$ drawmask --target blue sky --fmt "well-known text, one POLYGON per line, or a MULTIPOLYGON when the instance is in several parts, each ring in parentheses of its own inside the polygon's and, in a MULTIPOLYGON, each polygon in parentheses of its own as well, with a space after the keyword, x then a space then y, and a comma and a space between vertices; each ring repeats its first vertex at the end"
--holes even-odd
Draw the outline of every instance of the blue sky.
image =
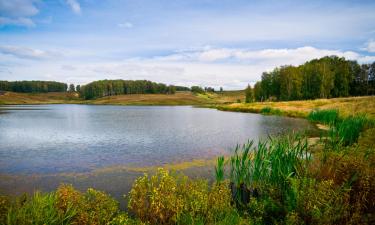
POLYGON ((55 80, 70 83, 83 84, 100 79, 146 79, 171 84, 191 86, 196 85, 220 87, 227 89, 240 89, 260 79, 261 73, 286 64, 298 65, 308 60, 329 55, 338 55, 364 63, 375 61, 375 1, 298 1, 186 0, 11 0, 0 0, 0 80, 55 80))

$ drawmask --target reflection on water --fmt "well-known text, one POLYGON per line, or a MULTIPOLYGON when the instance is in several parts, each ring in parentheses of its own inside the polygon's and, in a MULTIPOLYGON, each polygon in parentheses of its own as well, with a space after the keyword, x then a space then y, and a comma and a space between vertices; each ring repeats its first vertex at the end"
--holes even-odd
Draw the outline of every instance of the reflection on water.
POLYGON ((265 116, 254 114, 223 112, 212 109, 198 108, 182 106, 173 107, 163 106, 103 106, 81 105, 44 105, 42 106, 5 106, 1 111, 9 112, 0 115, 0 173, 16 174, 35 173, 86 172, 96 168, 119 165, 136 166, 145 166, 160 165, 166 163, 203 158, 211 158, 229 151, 232 147, 249 139, 256 139, 283 132, 292 129, 307 129, 310 125, 306 120, 271 116, 265 116))

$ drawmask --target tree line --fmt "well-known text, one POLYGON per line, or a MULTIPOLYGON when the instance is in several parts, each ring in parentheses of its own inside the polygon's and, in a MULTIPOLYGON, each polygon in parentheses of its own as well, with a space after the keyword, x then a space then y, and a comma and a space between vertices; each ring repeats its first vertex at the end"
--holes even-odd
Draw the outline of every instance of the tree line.
POLYGON ((63 92, 67 91, 67 87, 68 87, 66 83, 57 82, 53 81, 0 81, 0 91, 10 91, 15 92, 32 93, 36 93, 57 92, 63 92))
POLYGON ((289 65, 276 68, 270 72, 264 72, 260 81, 256 82, 253 88, 247 87, 246 92, 249 97, 248 101, 251 101, 250 97, 254 97, 256 101, 277 100, 297 100, 323 98, 345 97, 350 96, 375 95, 375 62, 371 64, 359 64, 355 61, 346 60, 345 58, 334 56, 328 56, 322 58, 309 61, 299 66, 293 66, 289 65))
POLYGON ((158 83, 146 80, 98 80, 100 81, 95 81, 85 85, 80 86, 80 92, 81 96, 85 99, 93 99, 107 96, 127 94, 174 94, 176 91, 176 87, 172 85, 168 86, 162 83, 158 83))

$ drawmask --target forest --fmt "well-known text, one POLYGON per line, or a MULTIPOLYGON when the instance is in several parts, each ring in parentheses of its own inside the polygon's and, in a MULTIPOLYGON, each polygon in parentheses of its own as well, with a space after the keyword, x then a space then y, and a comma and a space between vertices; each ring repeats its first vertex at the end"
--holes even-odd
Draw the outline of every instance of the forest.
POLYGON ((67 91, 67 84, 59 82, 51 81, 11 81, 13 82, 7 81, 0 81, 0 91, 9 91, 27 93, 36 93, 57 92, 63 92, 67 91))
POLYGON ((80 95, 85 99, 93 99, 101 97, 116 95, 127 94, 174 94, 176 90, 176 87, 171 85, 170 86, 160 83, 156 83, 151 81, 143 80, 98 80, 100 81, 95 81, 88 84, 80 87, 80 95))
POLYGON ((375 62, 371 64, 359 64, 355 61, 348 60, 335 56, 328 56, 322 58, 309 61, 299 66, 294 66, 288 65, 276 68, 270 72, 264 72, 260 81, 256 83, 253 90, 255 101, 278 100, 286 101, 291 100, 299 100, 323 98, 329 98, 355 96, 375 95, 375 62))

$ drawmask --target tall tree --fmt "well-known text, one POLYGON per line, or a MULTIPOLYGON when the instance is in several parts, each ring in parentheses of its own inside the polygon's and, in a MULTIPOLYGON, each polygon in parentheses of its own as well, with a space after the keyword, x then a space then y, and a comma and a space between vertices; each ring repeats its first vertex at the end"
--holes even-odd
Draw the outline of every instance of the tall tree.
POLYGON ((69 92, 75 92, 76 90, 75 89, 75 85, 74 84, 70 84, 69 87, 69 92))
POLYGON ((249 84, 248 84, 247 88, 245 90, 246 97, 245 100, 246 103, 249 103, 254 101, 254 97, 253 90, 249 84))

